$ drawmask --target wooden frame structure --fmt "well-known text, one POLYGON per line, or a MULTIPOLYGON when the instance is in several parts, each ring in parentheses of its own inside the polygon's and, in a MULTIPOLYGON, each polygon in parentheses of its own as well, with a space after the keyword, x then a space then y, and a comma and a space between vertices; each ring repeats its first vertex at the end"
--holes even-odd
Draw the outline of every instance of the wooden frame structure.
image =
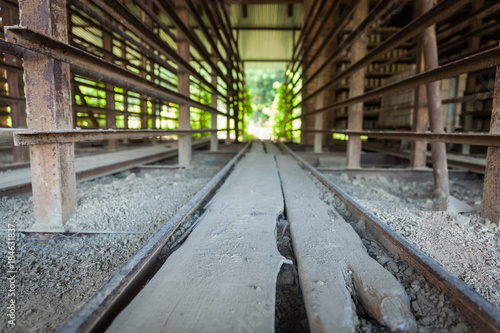
MULTIPOLYGON (((446 142, 460 144, 466 147, 481 145, 488 147, 488 153, 482 215, 498 223, 500 219, 500 192, 497 150, 499 77, 497 72, 494 90, 486 91, 475 89, 476 79, 480 75, 493 72, 500 63, 500 48, 487 39, 500 33, 500 27, 495 16, 500 10, 500 5, 494 1, 446 0, 440 1, 434 6, 431 0, 418 0, 414 7, 407 0, 390 0, 370 1, 371 8, 367 14, 368 1, 344 2, 340 0, 305 0, 303 29, 295 45, 292 59, 288 66, 285 79, 287 108, 285 116, 285 128, 286 132, 301 131, 301 143, 314 145, 314 152, 320 152, 333 133, 348 135, 347 150, 349 168, 360 168, 361 137, 414 141, 411 151, 411 166, 416 169, 425 167, 427 147, 431 142, 435 194, 446 209, 449 192, 446 142), (453 133, 457 105, 488 101, 493 101, 491 120, 490 133, 453 133), (379 130, 371 125, 381 114, 414 109, 412 131, 403 131, 396 127, 396 131, 379 130), (384 78, 395 74, 390 71, 400 62, 417 64, 417 71, 396 82, 372 85, 373 77, 379 76, 384 78), (458 76, 468 75, 469 85, 462 97, 451 91, 449 98, 442 98, 439 81, 450 78, 457 90, 458 76), (398 94, 410 89, 415 89, 415 105, 381 106, 380 99, 390 95, 398 94), (383 25, 405 8, 413 9, 414 20, 407 20, 397 29, 391 30, 383 25), (441 111, 441 104, 449 105, 449 116, 445 119, 441 111), (341 89, 347 89, 349 96, 336 93, 341 89), (297 119, 301 120, 300 129, 293 125, 297 119), (322 78, 326 73, 331 76, 325 83, 322 78), (324 91, 331 98, 325 104, 324 91), (329 37, 322 40, 317 37, 321 34, 329 37), (318 123, 318 114, 325 119, 318 123), (454 34, 464 37, 451 39, 454 34), (321 138, 322 132, 330 136, 321 138), (363 39, 371 39, 367 45, 363 39), (350 112, 342 111, 348 107, 350 112)), ((464 131, 471 132, 470 118, 481 110, 462 108, 462 116, 466 121, 464 131)))
MULTIPOLYGON (((30 145, 35 213, 35 229, 61 229, 76 207, 76 180, 74 166, 74 144, 85 141, 108 140, 109 149, 116 149, 117 139, 156 137, 175 135, 179 137, 179 161, 182 166, 190 165, 191 156, 191 135, 196 134, 210 134, 212 150, 217 150, 218 131, 224 130, 229 141, 231 133, 237 142, 241 110, 236 110, 243 95, 243 67, 230 26, 226 5, 220 2, 196 3, 192 0, 172 2, 153 0, 90 0, 9 0, 2 3, 5 35, 0 42, 0 49, 5 55, 5 61, 0 64, 8 79, 8 89, 0 100, 10 111, 14 126, 20 130, 1 129, 3 142, 15 140, 16 145, 30 145), (26 97, 20 96, 19 76, 24 70, 26 97), (27 105, 27 130, 23 129, 23 104, 27 105), (219 117, 226 118, 226 129, 220 129, 217 125, 219 117)), ((22 162, 22 150, 15 148, 16 162, 22 162)))
MULTIPOLYGON (((230 18, 230 6, 271 3, 275 1, 231 1, 211 2, 191 0, 175 1, 147 0, 42 0, 48 10, 36 12, 34 0, 7 0, 2 2, 3 23, 7 26, 0 47, 5 56, 0 68, 4 71, 8 88, 0 96, 0 118, 10 114, 13 127, 21 129, 12 137, 12 129, 0 130, 3 141, 15 141, 20 145, 32 145, 31 152, 33 176, 40 179, 45 166, 56 167, 57 172, 34 187, 34 198, 52 198, 48 200, 35 199, 38 225, 60 227, 74 209, 73 144, 81 141, 108 140, 109 149, 115 149, 119 139, 179 135, 179 158, 182 165, 190 164, 190 134, 209 133, 213 150, 217 150, 217 132, 223 130, 228 138, 238 140, 244 100, 244 63, 240 57, 230 18), (26 98, 22 93, 20 75, 24 72, 26 79, 26 98), (25 103, 28 111, 28 133, 25 129, 25 103), (226 120, 226 127, 220 130, 221 118, 226 120), (47 66, 42 70, 40 63, 45 61, 47 66)), ((481 75, 494 75, 495 68, 500 65, 500 48, 490 40, 500 32, 500 25, 495 16, 500 10, 500 4, 494 1, 442 0, 435 5, 429 0, 379 0, 355 1, 331 0, 293 0, 285 3, 303 3, 303 27, 296 42, 286 75, 285 130, 292 133, 294 120, 302 119, 301 136, 304 143, 314 143, 315 152, 321 152, 324 144, 333 141, 329 133, 348 134, 348 163, 350 168, 360 168, 361 136, 411 141, 411 166, 416 169, 426 166, 427 145, 431 142, 436 196, 446 206, 449 192, 445 143, 462 144, 464 153, 470 153, 470 145, 489 147, 483 203, 483 216, 500 222, 500 187, 493 182, 500 176, 496 155, 498 130, 498 85, 482 90, 481 75), (391 112, 412 112, 412 125, 392 131, 370 125, 391 112), (414 91, 413 102, 394 106, 383 106, 380 101, 390 95, 399 94, 407 90, 414 91), (394 29, 384 26, 404 8, 412 8, 413 21, 407 20, 394 29), (387 77, 400 72, 399 64, 414 65, 415 71, 397 82, 388 82, 387 77), (473 131, 472 121, 477 115, 493 121, 483 126, 491 135, 473 131), (449 96, 443 97, 438 82, 447 79, 454 83, 449 96), (464 94, 456 94, 461 76, 468 78, 464 94), (457 134, 454 118, 462 117, 464 134, 457 134), (474 108, 475 103, 491 104, 491 112, 474 108), (443 103, 450 109, 447 116, 440 112, 443 103)), ((25 155, 21 147, 14 149, 15 162, 22 162, 25 155)))

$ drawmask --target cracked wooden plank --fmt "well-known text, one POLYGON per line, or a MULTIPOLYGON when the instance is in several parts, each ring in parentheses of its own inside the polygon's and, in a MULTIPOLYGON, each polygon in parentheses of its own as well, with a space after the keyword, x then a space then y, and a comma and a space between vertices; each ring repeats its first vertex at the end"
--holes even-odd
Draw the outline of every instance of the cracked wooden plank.
POLYGON ((196 228, 181 247, 168 258, 164 265, 150 282, 115 320, 107 332, 270 332, 274 331, 274 319, 276 279, 284 259, 277 250, 275 239, 276 220, 283 210, 283 198, 274 155, 261 153, 262 145, 256 145, 257 149, 248 154, 235 168, 233 173, 208 205, 207 210, 196 228))
POLYGON ((404 289, 394 277, 367 254, 361 240, 352 227, 330 206, 321 199, 323 195, 311 179, 290 156, 277 156, 286 207, 286 216, 289 221, 302 289, 311 332, 355 332, 358 325, 358 321, 351 294, 359 300, 366 312, 393 331, 413 332, 417 330, 415 319, 409 310, 409 301, 404 289))

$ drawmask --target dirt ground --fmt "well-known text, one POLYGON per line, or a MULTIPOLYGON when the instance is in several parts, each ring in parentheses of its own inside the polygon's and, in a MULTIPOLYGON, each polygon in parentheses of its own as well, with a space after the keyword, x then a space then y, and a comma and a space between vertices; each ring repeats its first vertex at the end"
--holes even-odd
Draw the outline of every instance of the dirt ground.
POLYGON ((438 211, 433 200, 433 182, 402 182, 385 178, 381 176, 358 176, 351 179, 346 175, 331 175, 326 176, 343 189, 357 201, 417 247, 432 257, 450 272, 465 282, 480 294, 498 307, 500 307, 500 255, 500 232, 497 225, 480 217, 480 213, 482 189, 482 180, 450 180, 450 186, 451 195, 457 199, 471 205, 472 211, 463 213, 438 211))
MULTIPOLYGON (((193 159, 193 167, 189 169, 155 170, 145 170, 135 173, 128 171, 77 184, 78 206, 77 211, 67 223, 70 230, 107 230, 113 233, 82 237, 79 235, 69 237, 59 234, 52 236, 37 237, 17 232, 16 267, 16 326, 13 332, 48 332, 55 331, 82 305, 186 202, 198 191, 223 167, 230 157, 207 154, 194 154, 193 159)), ((27 229, 34 223, 32 196, 13 198, 0 198, 0 219, 4 228, 10 223, 18 229, 27 229)), ((0 245, 3 253, 7 253, 7 233, 4 229, 0 233, 0 245)), ((9 284, 4 273, 0 282, 0 290, 7 290, 9 284)), ((0 321, 0 331, 6 331, 11 328, 5 319, 0 321)), ((1 269, 6 270, 7 257, 2 255, 0 262, 1 269)), ((2 297, 2 309, 7 307, 7 297, 2 297)))

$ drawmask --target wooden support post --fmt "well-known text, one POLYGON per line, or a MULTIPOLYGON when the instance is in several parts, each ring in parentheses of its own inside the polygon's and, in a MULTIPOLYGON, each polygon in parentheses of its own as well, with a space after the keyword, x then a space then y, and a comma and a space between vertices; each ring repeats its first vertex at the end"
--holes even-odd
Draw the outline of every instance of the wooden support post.
POLYGON ((227 96, 226 109, 226 120, 227 124, 226 131, 226 137, 225 144, 230 144, 231 142, 230 136, 231 122, 231 108, 233 101, 232 90, 233 86, 232 69, 232 61, 230 56, 228 56, 227 71, 227 77, 228 81, 226 91, 227 96))
MULTIPOLYGON (((314 134, 314 153, 322 153, 323 134, 320 132, 314 134)), ((314 130, 322 130, 324 121, 324 111, 315 115, 314 124, 314 130)), ((316 97, 316 110, 324 107, 325 98, 324 97, 324 92, 320 92, 316 97)), ((324 71, 318 75, 317 82, 317 87, 323 86, 324 82, 324 76, 325 74, 324 71)), ((321 59, 325 58, 322 55, 320 58, 321 59)))
MULTIPOLYGON (((473 102, 464 103, 465 108, 463 109, 464 117, 464 132, 469 132, 473 130, 473 117, 470 113, 474 111, 477 104, 477 100, 473 102)), ((466 90, 465 94, 468 95, 476 93, 476 87, 477 81, 475 73, 470 73, 467 78, 466 90)), ((480 49, 481 37, 477 35, 470 37, 468 43, 469 44, 468 51, 476 51, 480 49)), ((475 18, 470 27, 470 32, 474 32, 482 28, 482 18, 475 18)), ((484 7, 484 0, 476 0, 472 2, 472 12, 475 12, 484 7)), ((471 146, 469 145, 462 145, 462 154, 469 155, 471 146)))
MULTIPOLYGON (((327 68, 323 78, 324 82, 326 82, 337 75, 337 71, 339 59, 329 66, 329 70, 327 68)), ((324 97, 324 101, 325 105, 329 105, 337 102, 337 85, 331 88, 331 93, 325 94, 324 97)), ((327 22, 325 27, 326 31, 330 31, 333 27, 335 22, 339 21, 339 14, 340 6, 336 6, 336 7, 331 17, 327 22)), ((324 128, 335 128, 335 113, 339 111, 325 113, 324 118, 325 116, 324 123, 325 123, 324 128)), ((324 53, 327 54, 332 54, 337 47, 339 42, 337 38, 332 38, 328 44, 326 45, 324 53)), ((324 136, 323 143, 327 145, 335 145, 335 141, 331 133, 324 136)), ((326 5, 329 6, 333 6, 336 0, 329 0, 326 5)))
MULTIPOLYGON (((148 121, 150 117, 148 111, 148 96, 145 94, 140 94, 140 115, 141 129, 147 129, 149 126, 148 121)), ((141 64, 142 72, 142 76, 147 79, 150 70, 148 70, 148 60, 146 56, 142 55, 141 64)), ((149 18, 142 9, 140 12, 141 21, 145 23, 153 32, 154 30, 153 25, 149 18)), ((153 5, 152 1, 147 1, 146 3, 151 10, 153 9, 153 5)), ((151 139, 148 138, 144 138, 144 141, 147 142, 151 139)), ((145 42, 142 43, 147 47, 145 42)), ((152 137, 151 140, 155 140, 152 137)))
POLYGON ((230 124, 231 118, 230 114, 232 101, 232 96, 228 94, 228 99, 226 105, 226 120, 227 124, 226 131, 226 135, 225 144, 227 145, 231 144, 230 135, 230 128, 231 128, 230 124))
MULTIPOLYGON (((210 151, 218 151, 218 133, 212 131, 210 141, 210 151)), ((211 102, 211 107, 217 109, 218 103, 218 93, 216 89, 212 91, 211 102)), ((218 129, 217 122, 218 118, 218 114, 212 112, 211 117, 211 129, 218 129)), ((218 77, 214 70, 212 69, 211 81, 212 85, 216 88, 218 87, 218 77)), ((216 52, 215 50, 212 50, 212 62, 217 64, 217 57, 215 56, 216 52)), ((213 37, 216 43, 217 43, 216 37, 214 33, 213 37)))
MULTIPOLYGON (((36 145, 30 147, 31 167, 35 223, 34 228, 55 228, 60 229, 76 208, 76 180, 74 162, 74 143, 59 143, 55 144, 36 145)), ((69 65, 34 52, 24 51, 24 71, 26 79, 26 97, 29 129, 38 131, 57 130, 69 130, 73 129, 71 106, 70 71, 69 65)), ((68 43, 66 4, 66 0, 20 0, 20 7, 21 25, 65 43, 68 43)))
MULTIPOLYGON (((106 116, 106 128, 116 128, 116 115, 115 102, 114 85, 107 83, 105 84, 106 94, 106 107, 107 111, 106 116)), ((114 60, 112 59, 113 43, 112 34, 105 31, 103 33, 103 44, 104 50, 110 52, 110 54, 105 54, 104 58, 109 61, 114 60)), ((117 139, 112 139, 108 141, 108 149, 113 150, 117 149, 117 139)))
MULTIPOLYGON (((129 126, 129 122, 128 101, 128 90, 124 88, 122 89, 123 103, 123 118, 124 124, 123 128, 128 130, 129 126)), ((122 63, 122 67, 126 68, 127 58, 127 51, 126 44, 125 40, 121 40, 121 58, 123 59, 122 63)), ((123 144, 128 144, 130 140, 126 139, 122 139, 123 144)), ((124 29, 124 26, 120 28, 124 29)))
MULTIPOLYGON (((435 196, 440 202, 441 209, 447 209, 449 193, 449 185, 446 148, 445 142, 434 142, 431 144, 432 152, 432 156, 434 179, 434 191, 435 196)), ((440 82, 437 81, 427 84, 427 95, 429 115, 430 128, 433 133, 444 133, 444 126, 443 115, 441 109, 441 95, 440 82)), ((424 59, 426 71, 432 70, 439 67, 438 53, 435 24, 422 32, 422 41, 424 48, 424 59)), ((419 0, 421 8, 424 12, 428 12, 433 6, 433 0, 419 0)))
MULTIPOLYGON (((149 119, 148 110, 148 96, 145 94, 141 94, 140 97, 140 117, 141 129, 147 129, 148 127, 148 117, 149 119)), ((145 56, 142 56, 142 76, 146 79, 148 74, 147 65, 147 60, 145 56)), ((145 138, 145 142, 149 139, 145 138)))
POLYGON ((239 130, 240 110, 240 105, 239 92, 236 92, 235 97, 236 95, 236 99, 233 103, 233 110, 234 126, 235 138, 235 142, 238 143, 239 141, 239 134, 240 130, 239 130))
MULTIPOLYGON (((489 147, 487 154, 486 169, 484 181, 482 212, 482 216, 489 219, 500 226, 500 156, 500 148, 496 147, 489 147)), ((500 67, 497 67, 493 101, 493 106, 491 118, 490 133, 493 134, 500 134, 500 67)))
MULTIPOLYGON (((6 69, 6 74, 9 96, 16 97, 24 97, 24 90, 22 73, 15 70, 6 69)), ((27 128, 26 111, 26 105, 22 102, 15 102, 10 104, 10 112, 13 128, 27 128)), ((18 24, 17 13, 9 6, 5 6, 2 10, 2 18, 3 26, 10 26, 18 24)), ((14 163, 24 162, 29 160, 29 147, 24 147, 14 146, 13 151, 14 163)), ((5 63, 12 66, 21 67, 22 63, 21 59, 5 53, 5 63)))
MULTIPOLYGON (((312 128, 311 124, 313 117, 306 117, 301 119, 301 126, 300 143, 304 145, 309 145, 313 143, 312 134, 304 131, 312 128)), ((304 0, 302 10, 302 29, 306 29, 307 18, 315 15, 313 4, 313 0, 304 0)), ((304 87, 302 94, 303 99, 311 94, 315 89, 315 81, 312 81, 312 83, 304 87)), ((314 73, 317 67, 313 64, 310 68, 302 73, 302 82, 305 82, 312 73, 314 73)), ((314 106, 310 100, 301 104, 302 114, 313 110, 314 106)), ((312 50, 307 54, 302 54, 302 67, 310 61, 312 54, 312 50)), ((306 49, 306 45, 313 42, 308 40, 308 37, 311 37, 317 28, 313 26, 312 32, 303 38, 304 49, 306 49)), ((293 77, 291 81, 293 82, 293 77)))
MULTIPOLYGON (((314 147, 313 149, 314 153, 322 153, 323 149, 323 133, 319 132, 314 134, 314 147)), ((324 120, 325 116, 324 111, 315 115, 314 120, 314 130, 320 130, 324 129, 324 120)), ((315 109, 322 109, 325 105, 325 92, 323 91, 316 96, 315 109)), ((325 82, 326 73, 327 69, 324 69, 318 76, 316 80, 316 84, 317 88, 322 87, 325 82)), ((325 51, 323 50, 318 58, 316 62, 320 65, 325 61, 325 51)), ((322 44, 325 37, 325 33, 321 31, 319 39, 317 40, 318 46, 322 44)), ((326 29, 326 27, 321 27, 322 29, 326 29)), ((316 53, 316 48, 313 52, 316 53)))
MULTIPOLYGON (((415 132, 426 132, 429 127, 429 113, 427 109, 427 90, 425 85, 416 88, 414 94, 414 106, 412 130, 415 132)), ((423 141, 413 141, 411 145, 410 160, 410 164, 413 169, 421 169, 426 167, 427 155, 427 142, 423 141)), ((425 71, 422 36, 418 36, 417 49, 416 75, 425 71)), ((415 8, 416 18, 424 14, 419 6, 419 3, 415 3, 415 8)))
MULTIPOLYGON (((184 136, 179 136, 178 142, 179 152, 179 166, 189 166, 191 163, 191 136, 186 135, 184 136)), ((188 63, 190 60, 189 44, 185 36, 179 31, 177 31, 177 49, 180 57, 188 63)), ((179 129, 187 130, 191 128, 190 117, 190 107, 185 104, 179 104, 179 129)), ((180 68, 178 75, 178 92, 188 97, 190 96, 190 85, 189 74, 180 68)), ((189 13, 185 3, 183 0, 175 0, 176 10, 178 16, 186 26, 189 26, 189 13)))
MULTIPOLYGON (((350 136, 347 145, 347 167, 350 169, 360 168, 361 154, 361 138, 358 136, 350 136)), ((359 103, 350 107, 348 113, 348 130, 361 131, 363 126, 363 103, 359 103)), ((350 79, 349 96, 351 98, 364 94, 365 73, 366 69, 362 69, 352 75, 350 79)), ((351 64, 353 64, 357 62, 365 56, 367 51, 367 35, 362 33, 355 40, 352 45, 351 64)), ((354 27, 358 26, 365 20, 368 15, 368 0, 360 0, 353 15, 353 21, 354 27)))

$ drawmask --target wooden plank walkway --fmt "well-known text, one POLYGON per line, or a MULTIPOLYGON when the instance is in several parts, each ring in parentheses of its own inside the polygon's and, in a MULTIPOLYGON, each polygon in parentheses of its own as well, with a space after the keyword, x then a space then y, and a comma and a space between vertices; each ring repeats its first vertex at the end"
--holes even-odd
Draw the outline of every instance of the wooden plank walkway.
POLYGON ((281 256, 276 247, 275 230, 277 219, 284 209, 281 187, 274 155, 265 153, 263 143, 255 142, 250 153, 244 157, 210 203, 196 228, 181 247, 168 258, 163 267, 109 327, 108 332, 274 332, 276 278, 285 259, 281 256))
POLYGON ((355 332, 358 322, 351 295, 352 291, 368 313, 383 325, 390 327, 392 331, 405 332, 417 332, 415 319, 409 310, 409 301, 404 289, 392 275, 369 256, 359 237, 354 230, 334 209, 321 199, 323 194, 313 181, 300 167, 292 157, 283 155, 277 157, 286 205, 286 217, 289 223, 307 313, 311 332, 355 332))
POLYGON ((244 157, 207 207, 196 228, 181 247, 168 258, 164 265, 132 302, 124 309, 107 330, 113 332, 274 332, 276 279, 281 266, 286 260, 277 251, 275 229, 277 220, 286 207, 286 217, 289 223, 305 306, 311 332, 355 332, 359 323, 352 298, 357 298, 368 314, 393 331, 416 332, 415 319, 409 310, 409 302, 404 289, 393 276, 368 255, 359 237, 352 228, 332 207, 322 200, 323 193, 292 157, 283 155, 278 147, 269 142, 254 142, 251 151, 244 157))

